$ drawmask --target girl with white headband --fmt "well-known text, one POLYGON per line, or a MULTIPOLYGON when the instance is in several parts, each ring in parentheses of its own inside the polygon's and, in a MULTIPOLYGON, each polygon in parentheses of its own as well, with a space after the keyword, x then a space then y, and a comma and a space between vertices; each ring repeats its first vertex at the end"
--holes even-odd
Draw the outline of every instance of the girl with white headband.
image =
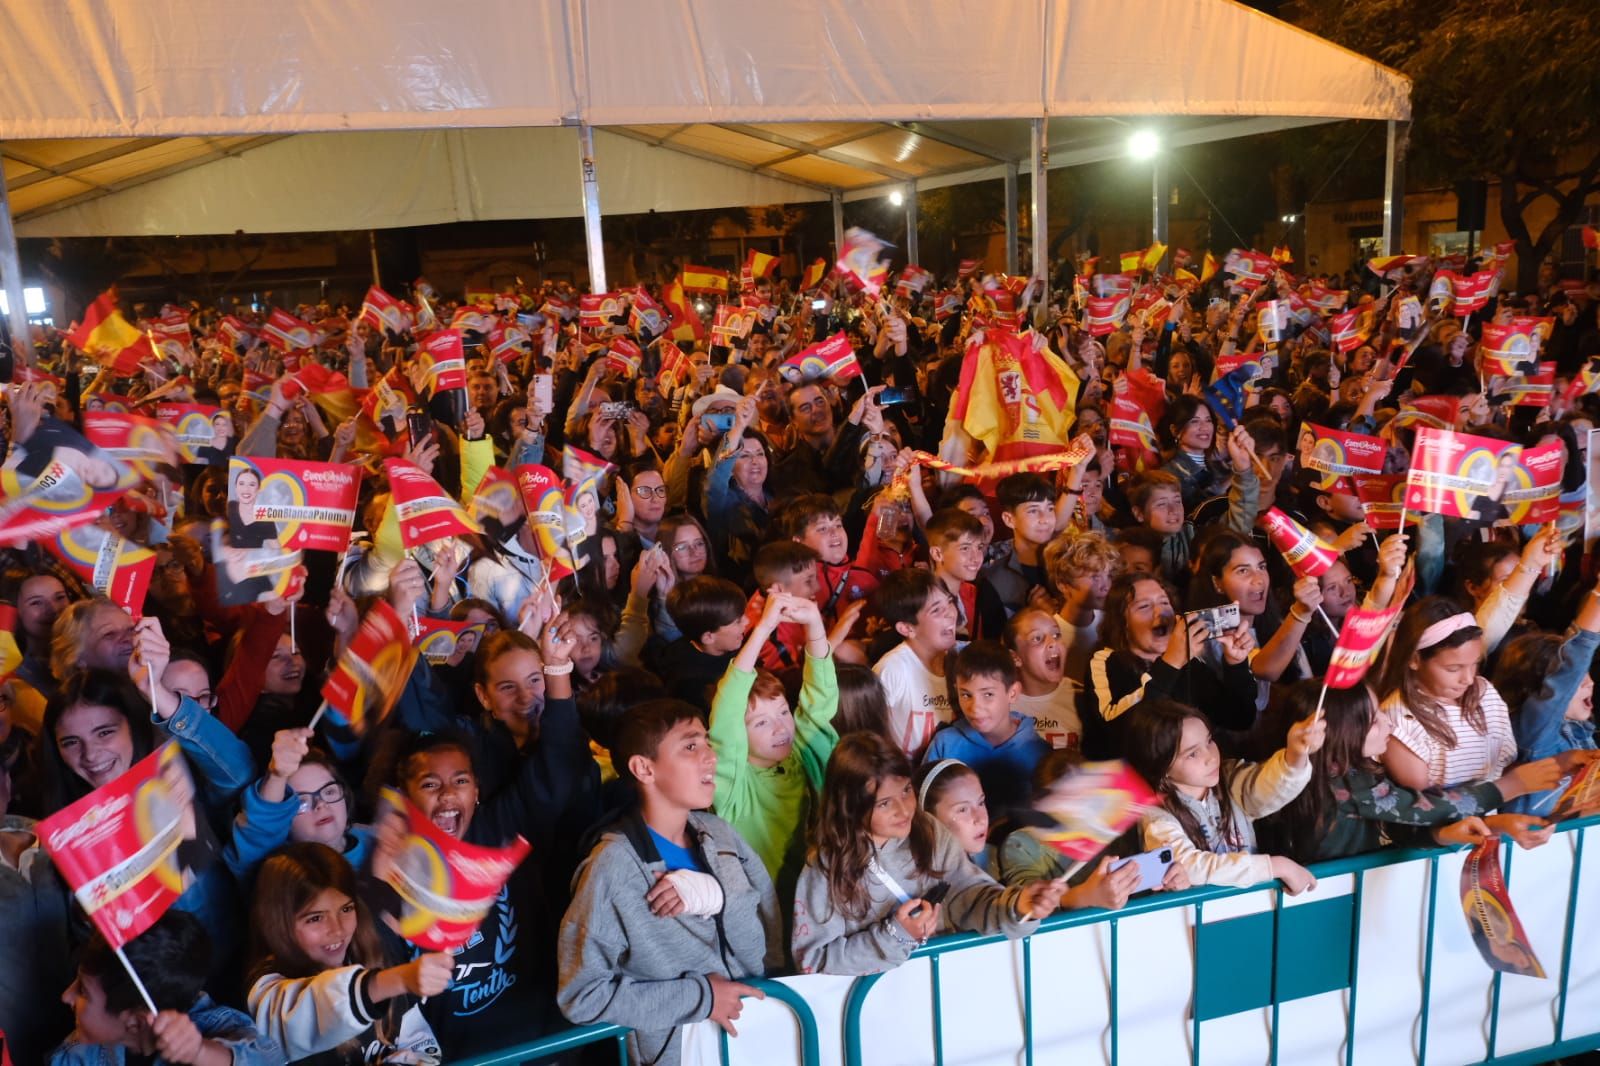
POLYGON ((1447 597, 1430 597, 1410 606, 1402 616, 1376 688, 1382 709, 1389 714, 1395 727, 1381 762, 1397 784, 1414 789, 1450 786, 1498 778, 1517 758, 1517 745, 1506 704, 1492 684, 1478 674, 1484 655, 1483 631, 1474 616, 1447 597))

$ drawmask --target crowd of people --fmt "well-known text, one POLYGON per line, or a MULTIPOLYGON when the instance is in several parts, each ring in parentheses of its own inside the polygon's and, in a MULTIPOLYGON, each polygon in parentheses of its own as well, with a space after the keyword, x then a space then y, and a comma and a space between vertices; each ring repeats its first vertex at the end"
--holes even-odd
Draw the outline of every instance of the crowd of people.
POLYGON ((19 656, 0 689, 0 1024, 15 1062, 443 1062, 600 1020, 628 1026, 640 1062, 676 1062, 680 1027, 709 1018, 734 1034, 750 978, 789 973, 871 974, 899 965, 932 937, 957 929, 1024 937, 1059 908, 1121 908, 1134 893, 1279 880, 1291 894, 1313 888, 1315 863, 1395 844, 1545 843, 1556 797, 1594 748, 1592 673, 1600 604, 1580 524, 1512 525, 1503 475, 1464 519, 1414 511, 1404 528, 1377 530, 1350 482, 1309 466, 1307 424, 1382 437, 1387 474, 1405 473, 1420 424, 1564 450, 1562 492, 1583 496, 1600 408, 1589 361, 1600 352, 1600 285, 1496 297, 1469 316, 1427 298, 1435 265, 1420 259, 1341 291, 1364 340, 1335 346, 1325 316, 1263 330, 1260 308, 1328 285, 1279 265, 1253 287, 1228 270, 1136 277, 1156 297, 1101 331, 1085 312, 1093 276, 1024 287, 982 272, 879 290, 839 270, 809 288, 756 273, 729 301, 750 323, 710 333, 666 303, 662 286, 619 294, 597 318, 566 285, 503 292, 482 308, 417 289, 401 325, 358 304, 296 308, 312 335, 287 344, 250 311, 169 307, 144 318, 188 324, 189 341, 133 368, 106 365, 51 331, 6 389, 6 496, 26 494, 30 442, 91 412, 165 401, 214 406, 212 438, 189 463, 151 469, 98 523, 157 559, 146 595, 131 613, 39 542, 0 548, 0 586, 19 656), (151 1016, 122 963, 85 918, 32 828, 171 740, 188 763, 217 857, 125 952, 160 1012, 151 1016), (417 950, 378 916, 373 870, 386 848, 373 816, 379 788, 397 789, 449 838, 493 847, 523 836, 533 846, 467 945, 454 954, 417 950), (233 558, 276 535, 257 513, 257 475, 228 479, 233 456, 331 461, 366 468, 351 550, 304 553, 304 581, 225 603, 233 558), (407 619, 470 622, 446 658, 419 657, 387 713, 361 730, 319 710, 324 678, 378 602, 407 619), (1068 862, 1035 804, 1095 760, 1123 759, 1156 794, 1137 825, 1091 862, 1068 862), (1557 375, 1543 406, 1501 404, 1478 345, 1484 325, 1549 315, 1541 349, 1557 375), (383 458, 413 463, 476 517, 482 530, 402 549, 383 458), (570 510, 553 553, 538 513, 480 507, 492 472, 561 464, 566 455, 570 510), (1409 596, 1381 664, 1350 689, 1322 686, 1341 623, 1356 606, 1383 608, 1409 596), (1272 509, 1296 520, 1339 554, 1322 575, 1297 578, 1259 521, 1272 509), (465 390, 439 388, 424 342, 448 322, 465 333, 465 390), (1212 388, 1244 353, 1260 373, 1233 407, 1212 388), (842 333, 850 355, 814 365, 795 356, 842 333), (1129 444, 1126 395, 1151 417, 1145 444, 1129 444), (1418 397, 1453 399, 1449 418, 1418 397))

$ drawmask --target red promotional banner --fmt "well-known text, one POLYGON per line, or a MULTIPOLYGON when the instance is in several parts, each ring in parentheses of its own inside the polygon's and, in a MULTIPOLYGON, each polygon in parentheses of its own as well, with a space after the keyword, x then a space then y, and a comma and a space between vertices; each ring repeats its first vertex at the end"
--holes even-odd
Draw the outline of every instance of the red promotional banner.
POLYGON ((469 655, 473 653, 485 630, 485 623, 475 623, 465 620, 454 620, 419 617, 416 647, 420 655, 431 663, 446 663, 460 651, 462 655, 469 655))
POLYGON ((1565 455, 1564 446, 1559 440, 1523 450, 1520 461, 1512 471, 1501 502, 1508 509, 1511 523, 1521 525, 1540 525, 1557 520, 1565 455))
POLYGON ((1305 464, 1308 468, 1328 475, 1321 481, 1322 487, 1329 487, 1340 477, 1381 473, 1387 453, 1387 444, 1379 437, 1346 432, 1307 423, 1302 430, 1302 447, 1306 445, 1305 435, 1311 436, 1305 464))
POLYGON ((1556 365, 1553 361, 1539 362, 1537 372, 1499 379, 1491 383, 1491 391, 1496 398, 1513 406, 1548 407, 1553 398, 1556 365))
POLYGON ((1463 865, 1460 884, 1461 903, 1473 941, 1484 961, 1492 970, 1543 979, 1546 973, 1534 952, 1509 896, 1499 854, 1500 836, 1492 836, 1472 850, 1463 865))
POLYGON ((1121 325, 1131 306, 1131 298, 1127 296, 1109 296, 1107 297, 1089 297, 1085 303, 1087 332, 1094 336, 1102 336, 1112 333, 1121 325))
POLYGON ((566 514, 563 482, 550 468, 540 465, 522 465, 513 472, 527 513, 528 525, 534 536, 538 552, 547 567, 549 580, 554 581, 573 573, 575 568, 566 541, 566 514))
POLYGON ((384 461, 384 469, 390 483, 391 502, 396 511, 403 547, 410 548, 448 537, 483 532, 460 505, 430 476, 414 464, 404 459, 390 458, 384 461))
POLYGON ((1411 468, 1408 473, 1405 505, 1410 510, 1438 513, 1447 517, 1472 517, 1476 512, 1477 498, 1492 489, 1502 465, 1511 470, 1522 449, 1518 445, 1495 439, 1424 426, 1417 430, 1411 468))
POLYGON ((784 378, 792 383, 807 382, 823 378, 845 381, 861 375, 861 370, 848 336, 842 330, 824 341, 809 346, 780 365, 779 369, 784 378))
POLYGON ((499 466, 490 466, 477 487, 468 507, 469 515, 481 524, 484 520, 492 520, 504 527, 510 526, 523 511, 518 500, 516 482, 510 472, 499 466))
POLYGON ((158 420, 173 428, 184 463, 208 464, 224 462, 233 448, 234 428, 231 417, 225 414, 220 407, 189 403, 159 403, 155 409, 158 420))
POLYGON ((1441 423, 1443 428, 1453 428, 1460 417, 1462 404, 1462 397, 1434 394, 1406 398, 1402 402, 1402 411, 1413 410, 1425 414, 1441 423))
MULTIPOLYGON (((1354 478, 1355 489, 1363 508, 1367 525, 1378 531, 1393 531, 1399 529, 1402 514, 1405 510, 1404 502, 1406 474, 1390 475, 1359 475, 1354 478)), ((1420 512, 1411 512, 1408 516, 1410 525, 1420 522, 1420 512)))
POLYGON ((1036 809, 1054 819, 1055 827, 1041 830, 1041 838, 1068 859, 1085 862, 1096 856, 1137 821, 1145 808, 1156 802, 1155 795, 1141 778, 1121 760, 1085 763, 1058 781, 1046 796, 1035 804, 1036 809))
POLYGON ((96 590, 126 610, 136 618, 140 616, 156 560, 155 553, 99 525, 92 524, 61 531, 54 540, 45 542, 46 547, 96 590))
POLYGON ((1212 382, 1221 379, 1240 367, 1249 368, 1251 381, 1261 377, 1266 373, 1259 352, 1234 352, 1218 357, 1214 364, 1212 382))
POLYGON ((1297 578, 1319 577, 1328 571, 1339 557, 1339 552, 1311 531, 1275 507, 1261 515, 1258 524, 1268 535, 1274 546, 1279 550, 1297 578))
POLYGON ((626 327, 627 307, 620 293, 601 293, 596 294, 585 294, 580 297, 579 321, 581 329, 596 336, 609 335, 626 327))
POLYGON ((321 690, 326 710, 332 719, 358 736, 380 723, 392 708, 406 685, 418 656, 405 622, 387 600, 377 600, 362 619, 356 634, 339 658, 321 690))
POLYGON ((398 300, 377 286, 371 286, 367 292, 357 320, 365 322, 381 332, 403 333, 412 326, 412 321, 404 303, 398 300))
POLYGON ((466 369, 462 333, 455 329, 445 329, 431 334, 423 344, 419 352, 428 367, 432 392, 436 395, 448 389, 464 389, 466 385, 466 369))
POLYGON ((112 781, 38 823, 35 829, 37 838, 71 888, 80 905, 112 948, 120 948, 150 927, 180 897, 193 876, 183 859, 184 844, 197 838, 197 824, 193 808, 193 787, 189 771, 176 742, 168 742, 112 781))
POLYGON ((356 512, 362 470, 354 465, 283 459, 234 456, 229 462, 229 504, 230 534, 238 545, 240 529, 259 523, 275 523, 277 541, 285 549, 342 551, 347 547, 356 512))
POLYGON ((627 378, 633 377, 639 371, 642 355, 639 345, 624 336, 612 340, 605 358, 606 366, 627 378))
POLYGON ((669 395, 688 379, 692 372, 690 359, 676 344, 669 340, 661 340, 659 347, 660 365, 657 375, 658 389, 664 394, 669 395))
POLYGON ((321 334, 308 323, 281 309, 274 308, 260 328, 260 333, 270 347, 282 353, 313 348, 322 340, 321 334))
POLYGON ((304 581, 303 552, 283 548, 276 539, 276 526, 272 523, 260 523, 242 528, 242 543, 233 544, 233 522, 216 519, 211 523, 212 557, 216 565, 216 585, 219 602, 225 605, 237 605, 267 601, 288 595, 295 584, 304 581))
POLYGON ((1363 326, 1361 309, 1355 308, 1332 316, 1329 320, 1329 327, 1333 341, 1340 352, 1351 352, 1367 342, 1368 332, 1363 326))
POLYGON ((69 425, 47 415, 25 441, 14 444, 0 472, 0 545, 20 544, 49 538, 62 530, 91 523, 139 481, 133 470, 91 443, 69 425))
POLYGON ((162 466, 175 468, 184 461, 177 438, 171 426, 167 422, 132 414, 104 411, 85 411, 83 418, 84 435, 91 443, 127 464, 143 478, 154 479, 162 466))
POLYGON ((1531 320, 1526 325, 1487 323, 1483 325, 1480 343, 1480 353, 1484 361, 1484 372, 1493 375, 1515 375, 1532 368, 1537 359, 1538 343, 1531 320))
POLYGON ((750 333, 758 317, 757 309, 736 306, 729 304, 722 304, 717 308, 712 329, 713 343, 730 348, 743 347, 743 343, 750 333))
POLYGON ((396 853, 375 857, 374 873, 394 890, 400 901, 400 914, 389 916, 397 933, 423 951, 455 951, 470 941, 506 882, 530 851, 530 844, 520 836, 508 846, 498 848, 467 844, 443 832, 396 789, 383 789, 381 819, 403 818, 407 829, 396 853))
POLYGON ((1378 611, 1359 606, 1350 609, 1344 618, 1325 678, 1328 688, 1349 689, 1360 682, 1381 653, 1385 641, 1404 604, 1405 597, 1397 596, 1391 606, 1378 611))

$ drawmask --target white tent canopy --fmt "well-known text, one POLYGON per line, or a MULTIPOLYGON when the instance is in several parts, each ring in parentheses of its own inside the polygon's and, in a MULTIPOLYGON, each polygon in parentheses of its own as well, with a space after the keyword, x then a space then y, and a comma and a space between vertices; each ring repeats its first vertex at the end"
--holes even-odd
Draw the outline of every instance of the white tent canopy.
POLYGON ((599 180, 608 211, 668 210, 873 195, 892 185, 915 189, 1089 161, 1120 153, 1131 122, 1161 121, 1171 146, 1351 118, 1406 123, 1410 82, 1390 69, 1229 0, 811 0, 383 0, 73 0, 57 3, 0 2, 0 58, 16 76, 0 81, 0 155, 18 232, 39 236, 373 228, 461 220, 589 215, 591 243, 598 244, 599 180))

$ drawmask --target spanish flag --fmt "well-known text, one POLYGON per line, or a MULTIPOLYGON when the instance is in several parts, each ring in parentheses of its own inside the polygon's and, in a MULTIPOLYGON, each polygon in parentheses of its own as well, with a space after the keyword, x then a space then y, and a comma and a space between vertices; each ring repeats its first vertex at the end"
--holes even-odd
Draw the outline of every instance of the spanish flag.
POLYGON ((692 265, 684 267, 678 282, 685 293, 708 293, 726 296, 730 282, 728 272, 714 268, 692 265))
POLYGON ((825 259, 819 257, 805 270, 800 287, 800 291, 807 292, 815 289, 821 285, 826 277, 828 265, 825 259))
POLYGON ((1160 242, 1153 242, 1143 253, 1139 265, 1144 270, 1154 272, 1160 264, 1167 251, 1167 246, 1160 242))
POLYGON ((1292 252, 1288 245, 1278 245, 1273 248, 1270 254, 1272 259, 1279 264, 1286 265, 1294 263, 1292 252))
POLYGON ((693 343, 703 341, 706 334, 705 326, 687 294, 684 279, 681 275, 662 290, 662 302, 670 314, 671 326, 668 332, 668 339, 677 342, 693 343))
POLYGON ((316 363, 304 363, 299 371, 291 376, 305 388, 308 398, 325 414, 334 421, 340 423, 355 418, 360 411, 361 399, 349 383, 345 375, 316 363))
POLYGON ((760 252, 753 248, 748 251, 742 273, 753 279, 769 278, 778 265, 779 257, 760 252))
POLYGON ((992 462, 1002 462, 1060 451, 1068 446, 1079 380, 1070 367, 1045 344, 1034 345, 1039 338, 1032 331, 1019 335, 995 331, 978 336, 968 347, 959 386, 951 401, 950 417, 959 422, 967 433, 983 443, 992 462))
POLYGON ((1213 254, 1207 251, 1204 256, 1201 269, 1200 280, 1202 284, 1210 280, 1210 278, 1216 274, 1218 267, 1218 262, 1213 254))
POLYGON ((67 340, 117 375, 126 376, 135 373, 146 358, 155 358, 155 351, 148 336, 126 320, 117 308, 115 287, 100 295, 86 310, 82 323, 67 333, 67 340))
POLYGON ((1121 253, 1119 257, 1120 270, 1125 273, 1134 273, 1140 270, 1144 257, 1144 250, 1135 250, 1121 253))
POLYGON ((1423 258, 1406 254, 1392 256, 1376 257, 1369 260, 1367 264, 1369 268, 1380 277, 1389 277, 1397 274, 1416 259, 1423 258))

